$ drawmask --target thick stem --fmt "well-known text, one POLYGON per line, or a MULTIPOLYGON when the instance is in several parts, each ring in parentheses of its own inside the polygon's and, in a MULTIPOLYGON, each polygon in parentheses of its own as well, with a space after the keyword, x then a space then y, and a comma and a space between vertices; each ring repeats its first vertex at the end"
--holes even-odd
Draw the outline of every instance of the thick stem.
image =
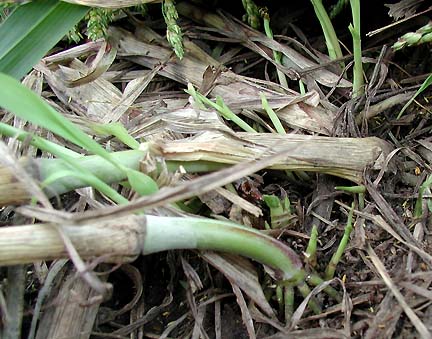
POLYGON ((282 274, 279 279, 288 280, 298 280, 303 279, 304 275, 302 268, 301 260, 293 250, 271 237, 265 235, 254 229, 245 227, 229 222, 200 218, 185 218, 165 217, 147 216, 147 233, 145 241, 143 254, 147 254, 172 249, 197 249, 221 251, 240 254, 272 267, 280 270, 282 274))
MULTIPOLYGON (((0 206, 15 204, 20 204, 28 202, 31 198, 23 182, 16 180, 14 173, 7 167, 0 167, 0 206)), ((117 183, 126 179, 126 173, 99 156, 93 155, 91 156, 81 156, 74 159, 79 166, 90 171, 98 178, 103 178, 104 182, 108 184, 117 183)), ((38 181, 43 182, 52 175, 72 170, 70 166, 64 161, 60 159, 52 159, 44 158, 38 159, 24 158, 20 160, 22 166, 38 181)), ((44 188, 45 193, 50 197, 62 194, 78 188, 89 186, 88 181, 80 179, 80 176, 62 176, 44 188)), ((193 173, 214 171, 229 166, 208 161, 195 161, 191 162, 175 161, 168 161, 166 164, 169 171, 174 172, 181 166, 188 172, 193 172, 193 173)), ((130 169, 139 170, 140 162, 145 157, 146 151, 136 150, 116 152, 111 153, 111 157, 123 166, 130 169)))
POLYGON ((277 278, 296 283, 303 280, 305 275, 300 259, 294 251, 279 241, 250 228, 245 227, 229 222, 200 218, 187 218, 132 215, 126 217, 76 225, 69 224, 61 225, 40 224, 34 225, 13 226, 0 228, 0 266, 29 263, 42 260, 50 260, 67 257, 67 253, 62 240, 56 228, 61 227, 64 234, 69 237, 78 253, 84 258, 104 256, 104 260, 109 262, 130 261, 138 255, 176 249, 196 249, 228 252, 245 256, 272 267, 277 270, 277 278))

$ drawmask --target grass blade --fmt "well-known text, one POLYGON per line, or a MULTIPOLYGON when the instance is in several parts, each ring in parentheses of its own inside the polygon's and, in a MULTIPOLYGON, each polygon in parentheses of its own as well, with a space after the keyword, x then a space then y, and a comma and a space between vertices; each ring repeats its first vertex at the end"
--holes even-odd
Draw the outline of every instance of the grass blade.
POLYGON ((0 71, 8 74, 18 79, 24 76, 44 55, 82 19, 89 9, 88 7, 71 4, 55 0, 47 0, 43 1, 34 1, 20 6, 4 21, 0 27, 0 35, 2 38, 0 44, 0 71))
MULTIPOLYGON (((119 163, 99 144, 91 138, 70 121, 49 105, 36 94, 27 88, 18 81, 7 75, 0 73, 0 87, 4 89, 0 93, 0 107, 3 107, 21 118, 29 121, 52 132, 97 155, 108 161, 117 168, 125 172, 131 180, 130 184, 142 194, 148 194, 157 190, 157 184, 149 177, 143 173, 136 172, 132 172, 119 163)), ((67 155, 62 158, 67 161, 67 155)))
POLYGON ((416 98, 419 95, 425 90, 432 84, 432 74, 430 74, 425 80, 422 84, 421 86, 414 95, 404 106, 399 113, 397 117, 397 119, 399 119, 408 107, 416 98))
POLYGON ((0 73, 0 87, 3 91, 0 91, 0 106, 10 111, 21 118, 46 129, 83 148, 110 161, 109 153, 104 150, 102 146, 92 139, 75 125, 59 113, 36 94, 16 80, 9 76, 0 73))

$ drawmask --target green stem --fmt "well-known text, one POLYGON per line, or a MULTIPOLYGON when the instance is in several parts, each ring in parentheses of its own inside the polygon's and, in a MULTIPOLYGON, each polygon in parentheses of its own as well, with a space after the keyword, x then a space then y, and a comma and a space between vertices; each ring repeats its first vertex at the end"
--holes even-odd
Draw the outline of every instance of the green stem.
MULTIPOLYGON (((338 291, 331 286, 327 286, 324 290, 325 293, 334 299, 338 302, 341 302, 342 299, 338 291)), ((310 285, 315 286, 317 286, 324 282, 324 281, 319 275, 315 274, 310 274, 307 281, 310 285)))
POLYGON ((40 137, 31 134, 6 124, 0 122, 0 134, 7 137, 15 138, 23 142, 27 139, 31 137, 30 144, 36 147, 41 150, 60 157, 60 156, 65 155, 71 157, 81 157, 82 155, 64 147, 40 137))
MULTIPOLYGON (((270 26, 270 19, 268 13, 263 13, 264 28, 267 38, 273 39, 273 33, 270 26)), ((279 82, 283 88, 289 89, 288 84, 285 74, 277 68, 276 68, 279 81, 279 82)), ((274 51, 273 49, 273 56, 276 64, 282 65, 282 56, 280 52, 278 51, 274 51)))
POLYGON ((276 287, 276 297, 278 305, 279 315, 282 315, 284 311, 284 298, 283 289, 284 287, 280 285, 279 285, 277 286, 276 287))
POLYGON ((318 230, 317 226, 314 224, 312 227, 310 238, 308 244, 306 251, 306 259, 309 264, 313 267, 315 267, 317 263, 317 253, 316 255, 317 250, 318 230))
POLYGON ((115 202, 119 204, 125 204, 129 202, 129 201, 103 181, 93 175, 89 175, 89 172, 80 168, 72 168, 69 170, 65 170, 59 171, 50 175, 47 179, 42 182, 42 188, 55 184, 56 181, 66 178, 69 180, 79 180, 86 184, 86 186, 90 186, 96 189, 103 194, 115 202), (77 169, 81 169, 81 171, 77 171, 77 169))
POLYGON ((343 57, 343 56, 337 36, 328 14, 323 5, 322 0, 311 0, 313 6, 317 17, 321 25, 324 35, 329 55, 332 60, 338 59, 343 57))
MULTIPOLYGON (((95 177, 100 178, 107 184, 119 182, 127 178, 125 171, 121 170, 110 162, 98 156, 83 156, 79 158, 74 158, 74 165, 92 173, 95 177)), ((52 195, 59 195, 78 188, 88 186, 88 182, 78 177, 71 177, 67 176, 58 179, 46 187, 47 194, 52 195)), ((39 160, 40 164, 39 168, 40 180, 43 181, 49 178, 53 175, 60 172, 71 170, 72 167, 63 159, 48 159, 44 158, 39 160)), ((145 152, 137 150, 117 152, 110 154, 113 160, 121 164, 127 168, 138 170, 140 161, 144 158, 145 152)))
POLYGON ((285 312, 285 316, 286 322, 287 324, 290 320, 293 314, 294 310, 294 291, 293 286, 285 286, 284 288, 284 292, 285 312))
POLYGON ((229 107, 224 103, 222 98, 219 96, 216 97, 216 102, 214 102, 195 90, 192 84, 188 84, 188 89, 184 91, 192 96, 197 104, 201 109, 205 109, 205 105, 209 106, 213 108, 219 112, 225 119, 232 121, 245 131, 247 132, 256 133, 256 130, 254 129, 237 115, 231 111, 229 107))
POLYGON ((339 190, 344 191, 350 193, 358 194, 363 193, 363 195, 366 191, 366 187, 364 185, 361 185, 357 186, 335 186, 335 190, 339 190))
POLYGON ((354 202, 349 213, 348 218, 343 237, 342 238, 336 251, 333 255, 327 267, 325 274, 325 279, 328 280, 333 279, 336 267, 339 262, 348 243, 350 234, 351 234, 353 228, 352 223, 353 220, 354 202))
POLYGON ((349 25, 349 29, 351 33, 353 40, 354 65, 353 84, 353 92, 352 96, 355 97, 362 95, 364 91, 363 87, 364 83, 362 61, 361 37, 360 20, 360 0, 350 0, 351 7, 352 11, 353 23, 349 25))
POLYGON ((281 123, 280 120, 269 104, 266 97, 264 93, 260 92, 261 102, 262 100, 262 106, 268 115, 272 122, 278 134, 286 134, 286 132, 281 123))
MULTIPOLYGON (((321 312, 321 308, 317 301, 313 297, 309 299, 308 305, 315 314, 320 314, 321 312)), ((302 282, 300 283, 299 283, 297 287, 300 292, 305 299, 311 292, 310 288, 309 287, 306 283, 302 282)))
POLYGON ((302 281, 305 276, 300 259, 294 251, 275 239, 265 235, 256 230, 228 222, 201 218, 185 218, 150 216, 147 217, 147 230, 143 248, 143 255, 173 249, 196 249, 221 251, 240 254, 272 267, 281 271, 280 279, 296 283, 302 281))

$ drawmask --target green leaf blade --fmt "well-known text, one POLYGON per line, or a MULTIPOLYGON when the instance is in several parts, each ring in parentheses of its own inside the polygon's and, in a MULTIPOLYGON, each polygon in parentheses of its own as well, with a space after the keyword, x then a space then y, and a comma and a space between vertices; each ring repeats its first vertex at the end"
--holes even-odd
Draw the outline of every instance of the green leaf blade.
POLYGON ((0 37, 2 37, 0 44, 0 71, 19 79, 29 72, 33 66, 43 58, 50 49, 64 36, 82 19, 89 9, 88 7, 76 5, 55 0, 48 0, 44 1, 35 1, 18 7, 3 23, 0 27, 0 37))

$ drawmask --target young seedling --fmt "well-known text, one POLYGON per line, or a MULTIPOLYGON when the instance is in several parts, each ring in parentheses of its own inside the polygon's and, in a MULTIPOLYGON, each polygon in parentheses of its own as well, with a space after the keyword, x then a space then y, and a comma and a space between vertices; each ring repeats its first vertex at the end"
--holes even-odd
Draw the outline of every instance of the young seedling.
POLYGON ((333 255, 326 269, 325 274, 325 280, 329 280, 333 278, 337 266, 349 241, 349 238, 353 228, 352 224, 353 220, 354 203, 353 203, 349 213, 348 218, 344 232, 344 234, 335 253, 333 255))
MULTIPOLYGON (((414 213, 414 217, 416 218, 420 218, 423 214, 423 209, 422 204, 423 206, 423 197, 424 193, 432 184, 432 175, 430 175, 423 183, 419 188, 418 193, 418 197, 416 201, 414 213)), ((427 199, 427 204, 429 211, 432 211, 432 204, 431 199, 427 199)))
POLYGON ((286 132, 282 125, 279 118, 270 106, 264 93, 260 92, 260 97, 262 102, 262 106, 263 108, 266 112, 273 124, 278 134, 286 134, 286 132))
POLYGON ((357 97, 362 95, 364 91, 364 82, 362 60, 361 38, 360 19, 360 0, 350 0, 350 2, 352 13, 353 23, 348 27, 353 39, 354 68, 353 77, 353 85, 352 98, 357 97))
POLYGON ((317 17, 321 25, 328 51, 330 59, 335 60, 343 57, 343 56, 337 36, 333 26, 327 12, 324 7, 322 0, 311 0, 313 6, 317 17))
MULTIPOLYGON (((266 8, 262 8, 260 12, 261 12, 261 16, 263 17, 264 27, 265 32, 267 37, 271 39, 273 39, 273 33, 270 26, 270 17, 266 8)), ((288 84, 285 74, 277 68, 277 73, 279 81, 279 82, 283 88, 289 89, 288 84)), ((278 51, 273 51, 273 57, 275 61, 276 64, 281 65, 282 65, 282 54, 278 51)))
POLYGON ((365 206, 365 199, 366 188, 363 184, 359 186, 336 186, 335 189, 349 193, 358 194, 358 198, 359 208, 361 210, 363 210, 365 206))
MULTIPOLYGON (((7 75, 0 73, 0 86, 4 88, 0 93, 0 106, 12 112, 16 115, 23 119, 45 128, 71 142, 87 151, 99 156, 124 173, 132 187, 140 194, 149 194, 155 192, 158 188, 156 183, 148 176, 143 173, 131 168, 126 167, 122 164, 118 162, 99 144, 82 131, 74 124, 50 106, 33 92, 14 79, 7 75)), ((65 152, 61 152, 61 149, 57 147, 54 151, 60 151, 56 155, 69 165, 69 169, 74 170, 79 173, 75 175, 92 183, 97 187, 103 190, 103 193, 118 203, 126 203, 127 201, 101 180, 76 162, 74 157, 69 157, 65 152)), ((59 179, 61 175, 71 174, 71 170, 66 172, 54 174, 51 178, 46 178, 51 182, 59 179)), ((45 142, 45 146, 52 145, 45 142)))
POLYGON ((420 87, 416 92, 412 98, 405 104, 399 113, 397 117, 397 119, 401 119, 400 118, 405 111, 412 103, 417 97, 419 95, 427 89, 432 83, 432 74, 430 74, 425 80, 420 87))
POLYGON ((288 197, 282 198, 282 200, 278 197, 274 195, 263 195, 263 199, 270 211, 270 222, 271 224, 269 228, 275 229, 276 228, 283 228, 288 226, 293 217, 291 210, 290 202, 288 197))
POLYGON ((312 267, 316 267, 317 263, 317 250, 318 232, 318 228, 315 224, 312 226, 310 238, 308 242, 308 245, 305 252, 305 255, 307 263, 312 267))
POLYGON ((230 120, 245 131, 248 132, 256 133, 255 129, 254 129, 248 124, 238 116, 230 110, 228 106, 224 103, 222 98, 219 96, 216 97, 216 102, 214 102, 209 99, 195 90, 192 84, 188 83, 188 89, 184 91, 192 96, 195 101, 200 109, 205 109, 206 106, 210 106, 222 115, 225 119, 230 120))

